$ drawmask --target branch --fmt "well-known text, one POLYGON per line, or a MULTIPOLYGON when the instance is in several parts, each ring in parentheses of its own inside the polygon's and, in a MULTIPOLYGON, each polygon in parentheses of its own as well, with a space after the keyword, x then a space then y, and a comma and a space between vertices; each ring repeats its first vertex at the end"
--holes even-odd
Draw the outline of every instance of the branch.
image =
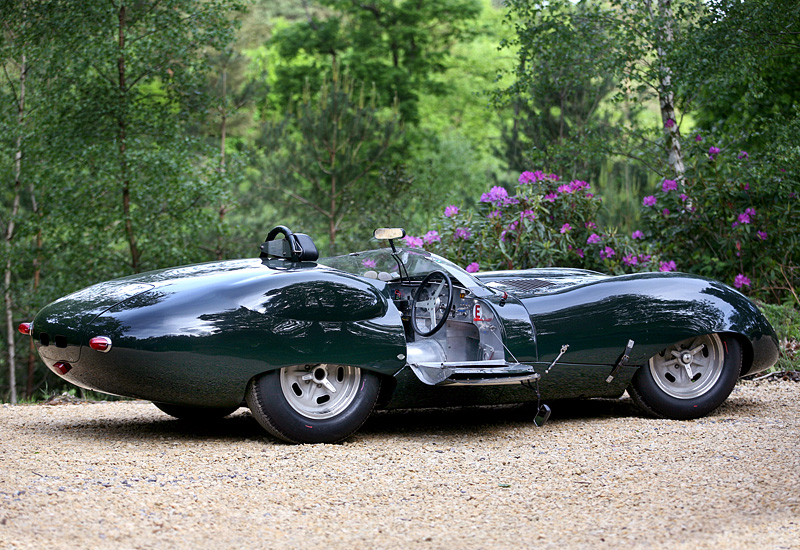
POLYGON ((311 202, 303 197, 293 192, 279 186, 278 190, 284 193, 306 205, 312 208, 323 215, 328 218, 332 218, 333 214, 326 211, 311 202))

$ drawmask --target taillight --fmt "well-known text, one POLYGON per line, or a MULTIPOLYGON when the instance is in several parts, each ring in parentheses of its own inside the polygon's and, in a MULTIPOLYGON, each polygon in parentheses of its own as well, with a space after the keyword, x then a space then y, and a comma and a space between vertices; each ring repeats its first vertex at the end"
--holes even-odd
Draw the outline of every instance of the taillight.
POLYGON ((89 347, 97 351, 101 352, 106 353, 111 350, 112 344, 112 340, 108 337, 102 336, 98 336, 93 338, 89 342, 89 347))
POLYGON ((28 322, 22 322, 18 327, 19 332, 25 335, 30 335, 32 331, 32 323, 28 322))
POLYGON ((63 375, 66 375, 72 368, 71 364, 70 364, 66 362, 56 362, 53 366, 53 368, 63 375))

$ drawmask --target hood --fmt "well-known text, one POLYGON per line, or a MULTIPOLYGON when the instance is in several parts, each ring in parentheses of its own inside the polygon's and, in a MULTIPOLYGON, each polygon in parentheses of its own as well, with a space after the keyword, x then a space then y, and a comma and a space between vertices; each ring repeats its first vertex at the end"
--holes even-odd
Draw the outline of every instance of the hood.
POLYGON ((610 278, 610 276, 594 271, 569 268, 534 268, 525 270, 483 272, 476 274, 478 279, 491 288, 511 294, 520 298, 532 297, 538 295, 554 293, 568 288, 596 282, 610 278))

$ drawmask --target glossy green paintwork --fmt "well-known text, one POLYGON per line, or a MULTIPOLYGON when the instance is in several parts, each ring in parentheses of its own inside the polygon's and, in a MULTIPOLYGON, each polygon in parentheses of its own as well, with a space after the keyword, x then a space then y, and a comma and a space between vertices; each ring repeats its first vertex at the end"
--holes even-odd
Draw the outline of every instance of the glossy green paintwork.
MULTIPOLYGON (((386 283, 312 263, 294 263, 284 260, 236 260, 163 270, 99 284, 49 304, 34 319, 33 340, 49 368, 57 361, 68 361, 74 367, 64 378, 80 386, 110 393, 187 406, 223 407, 241 404, 248 380, 263 372, 291 365, 346 364, 374 371, 398 382, 394 394, 384 400, 387 407, 503 403, 535 399, 536 393, 520 385, 480 388, 425 386, 405 367, 406 337, 400 315, 390 297, 386 283), (88 340, 95 336, 109 336, 114 344, 107 355, 88 348, 88 340), (42 332, 49 341, 43 345, 42 332)), ((503 292, 490 289, 460 270, 457 277, 469 279, 468 291, 499 319, 507 360, 533 364, 543 374, 564 344, 570 348, 538 385, 543 399, 621 395, 637 368, 665 347, 694 335, 726 331, 739 335, 745 350, 745 373, 761 370, 777 361, 777 338, 765 318, 747 298, 721 283, 681 274, 642 274, 613 277, 569 268, 483 273, 478 279, 484 283, 531 279, 543 285, 530 291, 503 292), (609 385, 605 379, 630 338, 636 342, 629 362, 609 385)), ((431 269, 448 269, 449 263, 433 261, 431 269)), ((424 257, 416 253, 414 261, 423 262, 424 257)))
MULTIPOLYGON (((97 285, 49 306, 34 321, 36 333, 68 327, 74 344, 78 338, 83 345, 80 361, 72 360, 73 370, 64 378, 80 386, 116 394, 185 405, 224 406, 241 403, 248 380, 261 372, 291 365, 320 363, 349 364, 391 376, 404 365, 405 343, 399 312, 389 304, 384 282, 369 282, 350 275, 311 265, 303 266, 286 262, 253 260, 207 264, 156 272, 139 277, 138 281, 153 287, 108 308, 112 299, 92 309, 93 298, 104 295, 107 288, 121 287, 118 281, 97 285), (101 354, 86 347, 91 336, 109 336, 114 344, 109 354, 101 354), (60 318, 57 329, 52 324, 60 318)), ((61 350, 39 345, 40 353, 53 361, 64 360, 61 350)))

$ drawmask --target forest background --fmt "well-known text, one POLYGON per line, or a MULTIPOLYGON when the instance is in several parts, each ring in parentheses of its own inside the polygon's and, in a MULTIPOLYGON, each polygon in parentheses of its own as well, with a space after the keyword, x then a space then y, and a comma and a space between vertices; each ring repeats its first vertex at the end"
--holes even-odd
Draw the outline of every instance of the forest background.
POLYGON ((312 235, 324 255, 374 247, 372 228, 403 225, 410 245, 436 250, 472 270, 557 265, 591 268, 613 273, 648 270, 679 270, 717 278, 762 301, 783 341, 782 366, 796 365, 800 271, 800 5, 794 0, 547 0, 81 0, 0 0, 0 263, 3 273, 3 337, 0 341, 0 400, 42 398, 65 387, 36 358, 29 339, 15 328, 51 300, 101 280, 172 265, 256 255, 259 241, 277 223, 312 235))

